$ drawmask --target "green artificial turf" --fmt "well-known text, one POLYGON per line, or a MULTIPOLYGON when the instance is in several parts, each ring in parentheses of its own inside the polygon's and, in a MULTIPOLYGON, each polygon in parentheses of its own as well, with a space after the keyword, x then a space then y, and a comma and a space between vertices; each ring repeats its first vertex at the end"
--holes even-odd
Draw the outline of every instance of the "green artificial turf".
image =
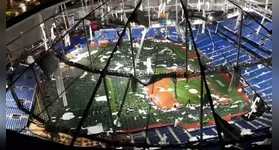
POLYGON ((207 80, 214 86, 216 90, 220 92, 222 95, 230 97, 233 101, 242 100, 244 99, 237 93, 238 88, 237 90, 236 87, 231 91, 229 93, 228 89, 230 84, 230 81, 229 81, 219 74, 213 74, 215 75, 207 76, 207 80))
MULTIPOLYGON (((198 123, 199 111, 199 107, 195 110, 191 110, 188 108, 182 108, 175 111, 165 112, 155 109, 151 104, 149 99, 138 96, 135 94, 143 94, 140 84, 136 93, 132 93, 130 86, 129 88, 120 119, 121 124, 121 129, 130 129, 142 127, 145 127, 147 123, 147 113, 150 110, 150 117, 149 124, 162 123, 172 123, 179 117, 183 117, 182 123, 198 123), (146 112, 146 113, 139 113, 140 110, 146 112), (190 114, 196 118, 189 117, 190 114)), ((75 127, 78 123, 95 87, 99 75, 89 73, 85 77, 76 81, 66 92, 69 106, 64 107, 61 99, 54 102, 49 108, 51 116, 56 117, 56 123, 62 126, 71 127, 75 127), (76 117, 72 120, 66 121, 59 119, 66 112, 73 112, 76 117), (91 81, 93 76, 96 81, 91 81)), ((153 50, 143 49, 139 59, 144 62, 148 57, 152 57, 152 61, 153 65, 157 56, 156 51, 161 50, 167 47, 176 55, 172 57, 166 53, 158 55, 158 64, 164 64, 170 67, 175 63, 178 64, 178 69, 184 69, 185 59, 185 52, 181 51, 179 46, 167 44, 167 43, 144 42, 144 47, 153 47, 153 50)), ((248 104, 244 102, 242 97, 234 89, 232 92, 228 92, 229 81, 228 81, 218 74, 212 76, 208 75, 207 80, 211 86, 214 86, 216 90, 223 96, 227 96, 231 98, 233 103, 239 100, 241 100, 237 107, 231 107, 231 105, 220 105, 215 109, 220 116, 237 113, 248 109, 248 104), (221 81, 218 84, 217 80, 221 81), (219 84, 221 82, 223 86, 219 84)), ((110 100, 110 105, 114 114, 113 120, 117 119, 115 113, 119 111, 124 95, 128 80, 128 78, 110 76, 106 76, 110 100)), ((178 96, 177 101, 180 103, 187 104, 189 99, 191 99, 191 103, 199 104, 200 100, 200 79, 189 79, 188 84, 185 80, 177 81, 177 92, 178 96), (198 90, 197 94, 188 93, 190 88, 198 90)), ((90 112, 83 126, 91 126, 101 122, 105 128, 111 128, 110 116, 107 102, 98 102, 94 101, 90 109, 90 112)), ((117 51, 119 52, 113 57, 110 68, 114 68, 117 61, 125 66, 132 66, 132 63, 129 44, 126 45, 122 45, 117 51)), ((98 48, 99 51, 92 56, 93 60, 95 66, 104 66, 107 60, 104 62, 100 62, 100 57, 104 55, 108 56, 114 46, 110 45, 106 47, 98 48)), ((46 100, 53 100, 57 95, 56 86, 55 81, 50 81, 46 87, 47 92, 50 97, 46 100)), ((188 63, 191 67, 191 69, 199 70, 197 59, 189 59, 188 63)), ((205 108, 204 113, 208 115, 204 117, 204 120, 213 119, 212 117, 210 108, 205 108)), ((75 78, 78 75, 63 79, 66 88, 75 78)), ((96 96, 97 97, 105 95, 103 83, 101 85, 96 96)), ((143 70, 147 67, 140 61, 138 69, 143 70)), ((167 69, 161 66, 156 68, 158 72, 163 72, 167 69)), ((174 89, 174 84, 172 82, 168 83, 169 88, 174 89)), ((82 64, 88 63, 88 58, 84 58, 82 64)), ((216 94, 214 90, 210 88, 212 94, 216 94)), ((174 91, 172 92, 172 93, 175 98, 174 91)))
POLYGON ((107 80, 107 84, 109 95, 109 99, 111 110, 114 111, 115 109, 115 91, 114 90, 112 81, 110 77, 107 77, 106 80, 107 80))
MULTIPOLYGON (((188 84, 186 80, 183 80, 177 81, 176 87, 177 95, 177 99, 176 99, 178 103, 184 104, 188 104, 189 99, 192 104, 201 102, 200 101, 200 97, 199 99, 200 93, 200 84, 201 84, 200 80, 196 79, 189 79, 188 82, 188 84), (189 91, 190 89, 194 89, 197 90, 198 93, 196 94, 190 93, 189 91)), ((168 87, 174 89, 176 88, 175 87, 172 81, 168 83, 168 87)), ((174 98, 175 96, 175 90, 171 92, 174 98)))

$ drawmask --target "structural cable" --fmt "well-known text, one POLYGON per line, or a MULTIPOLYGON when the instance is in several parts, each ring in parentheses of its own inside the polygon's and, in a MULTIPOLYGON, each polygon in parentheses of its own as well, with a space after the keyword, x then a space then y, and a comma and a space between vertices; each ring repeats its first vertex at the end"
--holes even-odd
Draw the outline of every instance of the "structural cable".
POLYGON ((217 130, 220 144, 220 148, 223 149, 224 149, 224 145, 220 129, 219 123, 216 121, 217 119, 215 115, 215 112, 213 102, 207 82, 204 70, 204 66, 203 66, 201 61, 200 54, 198 52, 196 44, 194 40, 194 35, 193 37, 192 29, 189 18, 188 10, 183 3, 182 0, 180 0, 181 4, 185 14, 186 19, 189 29, 191 38, 193 42, 194 48, 195 49, 198 60, 200 67, 201 75, 204 81, 204 83, 206 91, 207 97, 208 97, 211 108, 216 125, 217 130))
MULTIPOLYGON (((53 42, 52 44, 46 51, 53 49, 54 46, 57 42, 58 41, 64 37, 73 29, 75 29, 81 22, 81 21, 89 16, 97 10, 106 4, 109 3, 109 4, 113 2, 113 1, 108 0, 102 4, 92 11, 87 15, 81 19, 72 27, 67 31, 66 31, 64 35, 60 37, 58 35, 56 38, 53 42), (58 38, 59 40, 57 40, 58 38)), ((7 89, 6 87, 6 93, 9 89, 10 91, 11 85, 12 87, 14 83, 28 70, 28 68, 33 65, 37 62, 35 60, 33 63, 29 65, 29 67, 27 67, 25 69, 10 85, 9 84, 7 89)), ((39 60, 44 57, 46 53, 45 53, 38 58, 36 59, 39 60)))

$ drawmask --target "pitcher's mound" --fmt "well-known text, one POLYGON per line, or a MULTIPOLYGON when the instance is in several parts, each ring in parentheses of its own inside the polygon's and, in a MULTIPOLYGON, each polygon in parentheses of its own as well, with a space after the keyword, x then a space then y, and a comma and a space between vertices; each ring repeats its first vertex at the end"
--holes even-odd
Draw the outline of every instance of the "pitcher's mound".
POLYGON ((189 92, 192 94, 197 94, 199 92, 195 89, 189 89, 189 92))

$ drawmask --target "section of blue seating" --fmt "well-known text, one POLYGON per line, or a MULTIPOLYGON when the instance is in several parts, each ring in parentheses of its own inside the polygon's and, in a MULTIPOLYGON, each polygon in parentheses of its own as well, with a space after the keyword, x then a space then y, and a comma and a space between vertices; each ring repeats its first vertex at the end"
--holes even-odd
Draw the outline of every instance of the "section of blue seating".
POLYGON ((70 44, 69 46, 65 46, 65 44, 64 39, 61 43, 58 43, 55 45, 55 51, 59 53, 62 53, 62 49, 63 51, 64 50, 65 53, 68 53, 74 50, 75 50, 75 46, 77 45, 81 45, 79 46, 82 47, 86 46, 86 38, 83 36, 75 36, 74 38, 73 36, 71 40, 70 38, 70 44), (63 46, 63 50, 62 48, 62 46, 61 44, 62 42, 64 46, 63 46))
MULTIPOLYGON (((253 20, 248 18, 246 18, 243 20, 244 24, 242 30, 242 36, 247 39, 254 43, 254 44, 258 44, 260 46, 262 45, 263 48, 269 50, 267 51, 272 51, 272 42, 266 42, 271 40, 269 33, 253 20), (265 38, 270 39, 266 41, 261 41, 265 38), (256 32, 259 31, 259 33, 256 32)), ((222 26, 232 31, 233 32, 237 32, 238 34, 238 29, 240 28, 234 29, 235 24, 236 26, 237 19, 235 18, 231 18, 222 22, 221 23, 222 26)), ((266 20, 265 20, 263 24, 268 30, 271 30, 272 28, 272 23, 266 20)), ((259 22, 261 22, 260 19, 259 22)))
MULTIPOLYGON (((25 68, 24 66, 20 66, 14 71, 15 75, 12 80, 14 81, 18 78, 18 79, 14 84, 15 87, 14 90, 17 96, 22 104, 24 108, 30 111, 35 101, 34 100, 36 88, 36 78, 37 78, 39 74, 39 70, 35 68, 36 77, 34 74, 31 68, 27 69, 25 73, 19 78, 18 77, 21 73, 25 68)), ((19 130, 20 130, 26 126, 28 122, 29 115, 19 109, 17 104, 12 95, 10 89, 6 94, 6 129, 19 130)))

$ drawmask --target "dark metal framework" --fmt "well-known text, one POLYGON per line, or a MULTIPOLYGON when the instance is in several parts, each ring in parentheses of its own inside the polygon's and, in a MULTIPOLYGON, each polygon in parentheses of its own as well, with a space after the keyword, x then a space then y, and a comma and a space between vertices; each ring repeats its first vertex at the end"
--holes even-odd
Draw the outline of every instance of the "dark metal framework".
MULTIPOLYGON (((215 116, 216 112, 215 112, 210 92, 205 75, 218 72, 230 72, 234 71, 235 67, 242 68, 250 67, 256 64, 266 63, 271 64, 271 58, 261 59, 254 63, 247 63, 239 64, 239 56, 242 33, 243 14, 245 13, 258 23, 261 27, 269 33, 272 34, 266 27, 261 24, 248 13, 243 10, 236 4, 233 1, 229 0, 228 1, 240 8, 242 17, 241 18, 239 38, 238 45, 237 62, 236 66, 231 65, 226 67, 223 66, 215 68, 210 68, 206 70, 202 62, 200 54, 198 51, 193 34, 187 7, 187 2, 185 3, 180 0, 183 9, 185 14, 186 26, 185 35, 187 48, 187 42, 192 41, 193 46, 197 56, 200 68, 200 72, 188 74, 188 64, 187 55, 185 60, 186 66, 185 72, 181 73, 177 73, 173 72, 169 73, 161 73, 158 75, 145 74, 137 71, 136 70, 132 37, 130 40, 133 64, 133 73, 123 72, 108 70, 110 63, 126 32, 127 28, 129 28, 130 37, 132 36, 130 23, 134 20, 132 20, 141 4, 142 0, 140 0, 128 19, 114 48, 104 68, 102 69, 93 67, 92 61, 90 56, 90 64, 91 65, 87 66, 81 64, 69 61, 63 56, 56 54, 57 58, 66 64, 83 70, 79 76, 68 85, 63 92, 52 101, 37 115, 34 114, 25 109, 19 102, 19 100, 13 88, 15 82, 26 72, 29 67, 32 67, 34 75, 36 76, 34 69, 35 62, 25 69, 14 81, 10 83, 8 88, 6 88, 6 92, 10 90, 14 99, 16 100, 19 108, 37 120, 44 124, 46 123, 40 116, 45 110, 47 113, 48 119, 51 120, 47 110, 50 105, 65 91, 77 80, 80 75, 86 71, 97 74, 100 74, 99 78, 84 112, 81 119, 76 128, 70 145, 73 146, 75 141, 79 135, 82 126, 89 113, 90 108, 94 102, 95 96, 102 82, 104 85, 105 92, 107 99, 107 103, 109 110, 111 123, 113 126, 112 116, 106 78, 107 75, 119 76, 129 78, 121 104, 117 116, 117 122, 113 129, 113 136, 112 141, 105 141, 105 142, 115 146, 120 144, 114 141, 117 133, 117 124, 120 119, 123 107, 125 103, 126 96, 131 83, 135 82, 135 84, 139 83, 143 85, 149 85, 163 78, 174 78, 183 77, 187 79, 191 77, 200 76, 201 80, 201 96, 200 133, 199 146, 195 148, 204 148, 210 145, 219 145, 214 142, 210 144, 207 140, 203 140, 203 136, 202 132, 203 128, 203 116, 203 99, 205 95, 208 98, 211 109, 215 120, 217 120, 215 116), (138 78, 140 76, 147 76, 154 80, 152 82, 146 83, 141 82, 138 78)), ((54 48, 54 44, 58 42, 81 22, 84 26, 84 20, 91 14, 103 6, 111 3, 115 0, 107 0, 86 16, 64 34, 57 37, 50 45, 50 51, 54 48)), ((216 126, 218 134, 218 138, 212 138, 220 142, 220 148, 225 150, 225 145, 231 142, 242 142, 248 139, 242 139, 242 141, 227 141, 223 139, 219 123, 216 121, 216 126)), ((171 145, 151 145, 147 145, 147 139, 145 139, 145 145, 129 144, 125 144, 128 146, 153 147, 153 146, 160 147, 167 147, 171 145)), ((174 147, 195 147, 194 142, 190 142, 187 144, 172 145, 174 147)), ((149 103, 149 109, 147 117, 147 122, 145 130, 147 136, 150 114, 151 105, 149 103)), ((43 94, 41 88, 39 87, 40 94, 43 94)), ((259 136, 254 135, 249 138, 257 137, 258 139, 259 136)), ((95 140, 102 141, 102 139, 92 138, 95 140)), ((268 134, 263 137, 269 137, 272 135, 268 134)), ((39 85, 40 80, 36 79, 36 81, 39 85)), ((84 30, 87 39, 88 39, 85 28, 84 30)), ((89 47, 87 42, 88 51, 90 55, 89 47)), ((44 56, 42 56, 38 58, 38 60, 44 56)), ((157 65, 157 60, 154 64, 157 65)), ((155 71, 156 73, 156 66, 155 71)))

